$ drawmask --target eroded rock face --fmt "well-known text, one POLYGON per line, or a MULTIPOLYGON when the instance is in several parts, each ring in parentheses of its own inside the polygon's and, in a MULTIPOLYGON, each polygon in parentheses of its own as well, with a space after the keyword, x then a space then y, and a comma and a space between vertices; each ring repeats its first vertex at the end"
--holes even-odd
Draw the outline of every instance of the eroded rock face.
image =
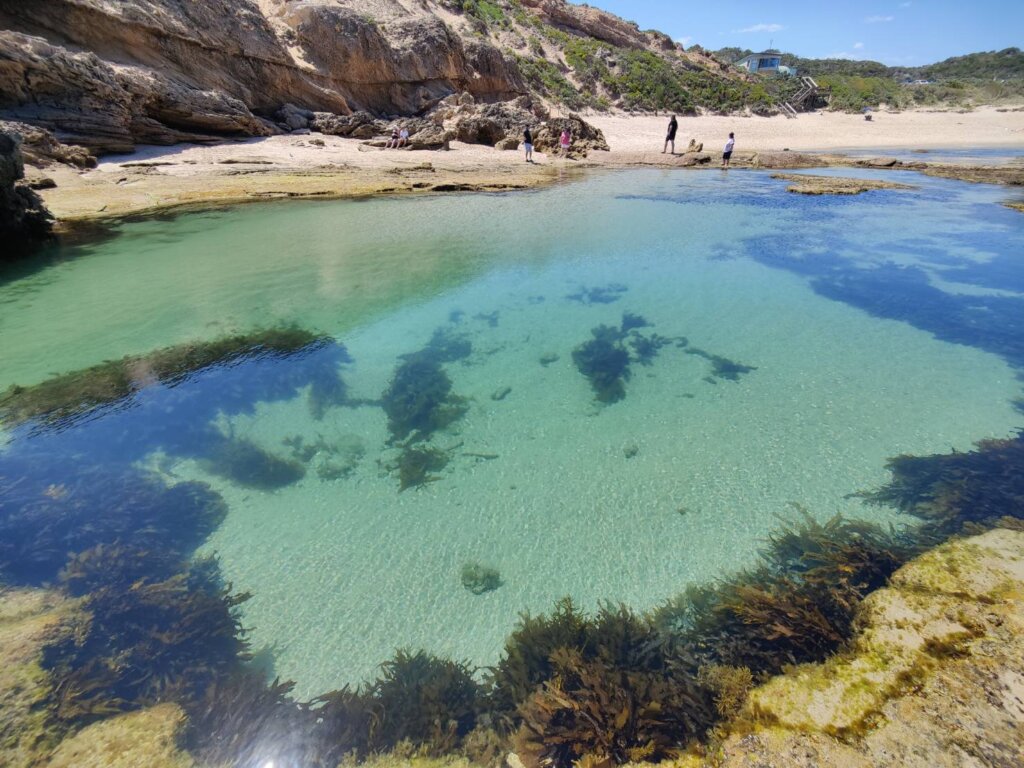
POLYGON ((36 193, 18 182, 24 177, 24 166, 20 148, 21 136, 15 133, 0 132, 0 239, 4 244, 4 258, 13 258, 21 255, 24 250, 49 235, 52 219, 36 193))
POLYGON ((436 3, 404 4, 394 0, 378 0, 371 4, 357 0, 208 0, 182 3, 177 0, 49 0, 45 3, 0 2, 0 116, 51 130, 59 140, 88 147, 98 152, 130 151, 136 143, 166 144, 181 141, 205 141, 302 129, 303 110, 343 115, 362 110, 381 115, 409 115, 423 112, 451 93, 466 91, 486 101, 512 98, 526 91, 516 64, 489 42, 461 37, 434 12, 436 3))

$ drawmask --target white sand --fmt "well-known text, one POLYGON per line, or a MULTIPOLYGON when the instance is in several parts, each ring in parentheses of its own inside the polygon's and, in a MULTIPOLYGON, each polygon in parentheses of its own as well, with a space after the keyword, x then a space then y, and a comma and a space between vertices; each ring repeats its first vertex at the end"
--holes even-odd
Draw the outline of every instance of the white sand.
MULTIPOLYGON (((793 119, 783 117, 705 116, 680 118, 676 150, 683 150, 691 137, 705 143, 705 150, 718 151, 730 132, 736 132, 737 150, 803 150, 953 148, 1024 148, 1024 112, 1000 112, 990 106, 966 113, 926 111, 874 112, 869 123, 862 115, 829 112, 807 113, 793 119)), ((586 116, 587 120, 604 131, 612 151, 635 152, 661 148, 667 124, 667 116, 612 116, 593 114, 586 116)))

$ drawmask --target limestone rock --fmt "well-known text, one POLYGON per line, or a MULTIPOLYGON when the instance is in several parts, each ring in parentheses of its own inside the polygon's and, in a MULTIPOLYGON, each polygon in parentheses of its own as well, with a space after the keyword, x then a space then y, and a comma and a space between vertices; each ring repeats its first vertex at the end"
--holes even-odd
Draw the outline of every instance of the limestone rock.
POLYGON ((557 149, 561 132, 566 129, 570 131, 572 142, 570 153, 570 157, 585 157, 592 151, 608 151, 609 147, 602 131, 587 123, 578 116, 573 114, 566 118, 554 118, 545 122, 541 128, 534 133, 535 147, 539 152, 550 153, 557 149))
POLYGON ((137 712, 133 712, 102 720, 89 726, 62 742, 52 756, 47 768, 137 768, 141 766, 148 768, 193 768, 195 762, 189 754, 178 748, 177 742, 186 718, 184 711, 177 704, 165 703, 137 712))
POLYGON ((50 692, 49 679, 40 665, 44 643, 71 608, 71 604, 55 592, 31 589, 6 589, 0 591, 0 699, 0 764, 8 768, 25 768, 39 764, 50 737, 47 731, 46 711, 43 705, 50 692))
POLYGON ((24 178, 24 167, 21 152, 21 136, 15 133, 0 132, 0 241, 4 242, 4 258, 15 258, 33 243, 43 240, 49 235, 52 219, 36 192, 19 182, 24 178))
POLYGON ((821 664, 802 665, 752 691, 745 720, 765 726, 731 736, 723 745, 721 766, 774 765, 787 768, 810 768, 828 764, 856 767, 957 768, 967 765, 989 768, 1017 765, 1024 750, 1024 532, 998 529, 973 538, 947 543, 914 560, 894 574, 890 586, 871 594, 860 608, 857 621, 858 632, 849 651, 821 664))
POLYGON ((21 151, 26 164, 42 168, 55 163, 61 163, 81 168, 91 168, 97 166, 96 158, 82 147, 61 143, 50 131, 25 123, 6 121, 0 121, 0 131, 19 134, 22 138, 21 151))

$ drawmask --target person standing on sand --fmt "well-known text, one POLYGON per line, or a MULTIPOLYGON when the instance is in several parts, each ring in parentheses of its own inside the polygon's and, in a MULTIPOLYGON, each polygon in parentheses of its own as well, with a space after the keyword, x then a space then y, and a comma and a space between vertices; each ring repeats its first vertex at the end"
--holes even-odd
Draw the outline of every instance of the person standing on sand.
POLYGON ((560 141, 560 148, 563 155, 568 158, 571 145, 571 135, 569 129, 565 129, 561 132, 560 141))
POLYGON ((675 155, 674 144, 678 127, 677 119, 674 114, 669 121, 665 143, 662 153, 663 155, 671 145, 671 154, 675 155))
POLYGON ((722 168, 728 168, 729 166, 735 143, 734 137, 734 133, 730 132, 724 150, 722 157, 722 168))
POLYGON ((526 127, 524 131, 524 146, 527 163, 533 163, 533 138, 529 127, 526 127))

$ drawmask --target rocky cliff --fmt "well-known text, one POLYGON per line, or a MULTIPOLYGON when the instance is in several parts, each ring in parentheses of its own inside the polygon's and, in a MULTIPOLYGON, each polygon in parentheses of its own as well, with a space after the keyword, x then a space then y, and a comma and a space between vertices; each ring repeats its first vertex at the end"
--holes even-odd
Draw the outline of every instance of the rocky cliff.
POLYGON ((499 102, 532 95, 535 101, 564 99, 613 105, 617 92, 637 88, 617 73, 615 56, 626 51, 654 57, 667 72, 713 66, 656 32, 645 32, 609 13, 559 0, 60 0, 43 2, 0 0, 0 117, 52 130, 59 140, 99 152, 126 151, 138 143, 217 140, 230 136, 260 136, 289 129, 282 105, 345 116, 362 110, 377 117, 421 115, 452 94, 469 93, 478 102, 499 102), (598 56, 603 77, 594 81, 590 57, 598 56))
POLYGON ((22 140, 19 134, 0 130, 0 239, 4 244, 3 254, 0 258, 0 262, 19 255, 26 247, 43 239, 49 234, 52 219, 36 193, 21 182, 24 177, 24 169, 21 147, 22 140))

